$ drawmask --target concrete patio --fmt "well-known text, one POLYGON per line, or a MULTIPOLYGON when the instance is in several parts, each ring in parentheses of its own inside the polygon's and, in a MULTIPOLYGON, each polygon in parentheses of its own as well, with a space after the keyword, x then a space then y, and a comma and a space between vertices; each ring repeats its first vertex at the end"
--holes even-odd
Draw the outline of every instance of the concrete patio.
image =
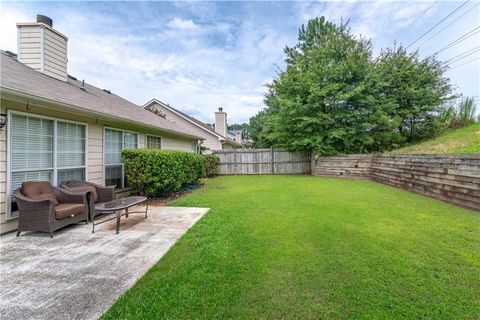
POLYGON ((0 237, 0 319, 96 319, 124 292, 130 287, 173 246, 175 242, 209 210, 205 208, 154 207, 150 206, 148 220, 141 214, 123 217, 119 235, 115 234, 115 220, 102 224, 95 228, 95 234, 91 234, 91 224, 70 226, 55 233, 54 238, 50 239, 47 233, 24 233, 17 239, 13 233, 0 237))

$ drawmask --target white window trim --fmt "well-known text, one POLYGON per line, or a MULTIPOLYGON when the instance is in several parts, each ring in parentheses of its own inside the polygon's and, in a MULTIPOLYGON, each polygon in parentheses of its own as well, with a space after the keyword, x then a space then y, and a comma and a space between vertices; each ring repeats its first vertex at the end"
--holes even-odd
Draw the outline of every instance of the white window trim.
POLYGON ((151 137, 160 138, 160 150, 164 149, 163 148, 163 137, 158 135, 148 134, 146 134, 145 137, 145 148, 148 149, 148 139, 149 135, 151 137))
MULTIPOLYGON (((88 180, 88 123, 63 119, 31 113, 18 111, 9 109, 7 112, 7 119, 11 119, 14 114, 50 120, 54 121, 53 154, 54 154, 53 161, 53 168, 43 168, 40 170, 25 170, 20 172, 47 171, 52 171, 53 186, 57 186, 57 176, 59 168, 56 167, 57 157, 57 139, 56 141, 57 133, 57 121, 77 124, 85 126, 85 166, 73 167, 71 168, 84 168, 85 172, 85 180, 88 180)), ((7 121, 7 155, 6 164, 7 168, 6 181, 6 210, 7 208, 6 220, 18 219, 18 215, 12 216, 10 199, 12 190, 11 189, 11 176, 13 172, 11 166, 12 165, 11 154, 12 143, 11 138, 12 132, 11 125, 12 121, 7 121)), ((64 168, 60 168, 60 170, 71 169, 66 167, 64 168)))
MULTIPOLYGON (((140 139, 140 134, 139 132, 121 129, 116 128, 107 126, 104 126, 103 131, 103 182, 105 186, 106 184, 106 166, 118 166, 120 165, 122 169, 122 186, 116 186, 116 188, 120 189, 124 189, 125 183, 124 165, 123 163, 111 164, 106 164, 106 130, 109 130, 121 132, 135 133, 137 136, 137 148, 138 150, 140 139)), ((123 145, 124 147, 124 136, 122 133, 122 150, 124 150, 123 145)))

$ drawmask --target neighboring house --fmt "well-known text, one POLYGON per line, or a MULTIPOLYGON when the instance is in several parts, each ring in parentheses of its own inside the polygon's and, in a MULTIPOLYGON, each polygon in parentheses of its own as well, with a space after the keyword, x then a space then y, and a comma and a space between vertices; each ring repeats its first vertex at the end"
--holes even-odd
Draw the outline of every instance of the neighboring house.
POLYGON ((233 140, 243 145, 245 145, 246 141, 244 138, 244 135, 242 130, 228 130, 227 133, 228 138, 233 140))
POLYGON ((48 20, 35 23, 18 23, 18 57, 11 53, 0 52, 0 114, 0 172, 0 234, 16 229, 17 225, 17 206, 10 194, 26 180, 49 180, 54 185, 59 185, 62 181, 74 179, 86 180, 103 185, 116 185, 120 190, 125 187, 121 150, 127 148, 144 148, 144 147, 197 152, 199 142, 202 138, 160 117, 152 117, 151 113, 117 95, 77 80, 67 74, 67 37, 52 28, 51 24, 48 20))
POLYGON ((234 140, 227 137, 227 114, 220 107, 215 114, 215 129, 208 125, 156 99, 153 99, 145 104, 143 108, 155 114, 172 122, 190 132, 204 139, 201 145, 211 150, 222 150, 242 147, 242 145, 234 140))

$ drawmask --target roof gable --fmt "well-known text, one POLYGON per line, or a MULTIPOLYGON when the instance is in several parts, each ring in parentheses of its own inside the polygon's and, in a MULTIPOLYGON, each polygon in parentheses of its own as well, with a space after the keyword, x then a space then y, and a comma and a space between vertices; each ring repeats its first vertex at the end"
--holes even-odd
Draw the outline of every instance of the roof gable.
POLYGON ((241 145, 240 144, 218 133, 210 126, 205 123, 190 116, 179 110, 174 108, 169 105, 164 103, 159 100, 154 98, 145 104, 143 108, 148 110, 153 113, 149 108, 155 103, 172 112, 186 120, 207 132, 217 137, 221 140, 225 140, 231 144, 241 145))

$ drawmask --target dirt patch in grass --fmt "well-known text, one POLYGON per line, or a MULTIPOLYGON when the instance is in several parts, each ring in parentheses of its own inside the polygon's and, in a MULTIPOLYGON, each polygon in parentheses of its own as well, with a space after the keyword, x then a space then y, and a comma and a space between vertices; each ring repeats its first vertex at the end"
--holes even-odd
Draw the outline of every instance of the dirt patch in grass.
POLYGON ((156 206, 167 206, 171 203, 170 202, 181 198, 186 196, 190 194, 194 191, 202 187, 203 186, 202 182, 201 184, 187 185, 189 186, 182 187, 182 189, 169 196, 162 198, 155 198, 149 199, 149 205, 156 206))

